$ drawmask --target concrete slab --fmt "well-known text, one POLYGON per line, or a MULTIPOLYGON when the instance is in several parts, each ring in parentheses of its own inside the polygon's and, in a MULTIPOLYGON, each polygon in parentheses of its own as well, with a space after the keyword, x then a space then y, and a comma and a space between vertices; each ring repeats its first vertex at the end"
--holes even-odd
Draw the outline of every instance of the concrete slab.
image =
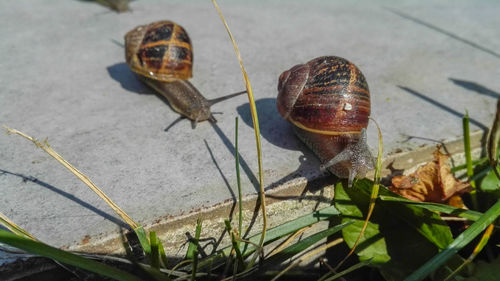
MULTIPOLYGON (((234 199, 236 185, 233 154, 234 118, 239 116, 243 193, 252 195, 256 193, 257 162, 247 99, 242 96, 214 106, 213 111, 222 112, 215 127, 204 121, 194 131, 186 120, 177 124, 167 132, 163 130, 179 116, 136 79, 124 62, 124 52, 119 43, 127 31, 138 25, 162 19, 173 20, 184 26, 189 33, 194 46, 194 76, 192 81, 208 99, 244 89, 237 60, 226 33, 210 1, 132 1, 130 13, 116 14, 98 5, 84 1, 23 1, 1 1, 0 50, 0 122, 39 138, 48 137, 53 148, 87 175, 137 221, 149 226, 179 218, 190 212, 234 199)), ((365 1, 223 1, 219 2, 239 45, 255 94, 262 134, 266 186, 275 187, 296 177, 300 183, 324 177, 318 170, 319 162, 293 135, 290 126, 279 117, 275 105, 277 78, 282 71, 321 55, 335 55, 347 58, 359 66, 367 78, 372 94, 372 114, 383 130, 386 155, 411 152, 422 146, 433 147, 436 141, 456 140, 461 134, 461 118, 466 109, 470 112, 472 129, 480 134, 490 125, 495 109, 494 101, 500 96, 500 3, 496 1, 379 1, 365 1)), ((40 239, 56 246, 79 245, 97 237, 105 238, 123 224, 100 199, 57 163, 31 144, 17 137, 2 135, 0 139, 0 211, 40 239)), ((370 125, 368 136, 371 147, 376 148, 376 130, 370 125)))

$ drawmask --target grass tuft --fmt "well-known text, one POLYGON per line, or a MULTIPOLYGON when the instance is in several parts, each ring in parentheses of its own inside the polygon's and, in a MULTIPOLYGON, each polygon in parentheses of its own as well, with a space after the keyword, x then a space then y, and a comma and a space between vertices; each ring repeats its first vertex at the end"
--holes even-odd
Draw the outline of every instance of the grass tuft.
MULTIPOLYGON (((266 207, 263 174, 262 154, 260 137, 260 133, 258 117, 252 89, 248 77, 246 70, 245 70, 239 49, 230 30, 221 10, 215 0, 211 0, 218 13, 224 25, 232 43, 240 65, 246 88, 249 101, 251 115, 255 134, 257 154, 258 159, 259 179, 259 200, 260 202, 263 220, 262 219, 263 224, 262 228, 261 237, 258 244, 261 248, 263 245, 265 240, 267 225, 267 220, 266 207)), ((252 265, 255 259, 249 264, 252 265)))

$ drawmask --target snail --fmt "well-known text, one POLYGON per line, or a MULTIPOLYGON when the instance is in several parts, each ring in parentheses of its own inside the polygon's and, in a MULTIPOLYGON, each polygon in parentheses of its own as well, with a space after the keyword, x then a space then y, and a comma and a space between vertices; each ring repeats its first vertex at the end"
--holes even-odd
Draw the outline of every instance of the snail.
POLYGON ((367 82, 363 74, 354 64, 343 58, 332 56, 324 56, 313 59, 305 64, 296 65, 279 76, 277 103, 278 111, 282 117, 292 123, 295 133, 322 161, 321 170, 326 169, 339 178, 347 178, 350 187, 355 177, 364 177, 367 171, 374 168, 374 162, 373 157, 366 142, 366 130, 370 113, 370 96, 367 82))
POLYGON ((186 31, 179 25, 171 21, 159 21, 137 27, 125 34, 125 51, 126 61, 131 70, 145 83, 167 99, 171 107, 183 116, 193 121, 193 129, 197 122, 208 120, 214 123, 217 122, 209 109, 213 104, 247 92, 245 91, 240 92, 208 101, 187 79, 192 78, 193 53, 190 39, 186 31))

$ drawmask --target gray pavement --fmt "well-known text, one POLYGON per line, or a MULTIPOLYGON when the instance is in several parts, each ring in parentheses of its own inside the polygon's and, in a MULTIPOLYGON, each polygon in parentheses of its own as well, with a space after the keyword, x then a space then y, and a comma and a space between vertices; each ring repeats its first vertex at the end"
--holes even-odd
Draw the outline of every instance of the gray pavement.
MULTIPOLYGON (((256 193, 257 164, 254 138, 247 99, 243 96, 215 105, 217 124, 201 123, 194 130, 186 119, 164 131, 178 116, 166 103, 137 80, 124 62, 123 35, 137 25, 163 19, 175 20, 188 31, 194 46, 194 68, 192 82, 208 99, 244 89, 238 62, 225 30, 210 1, 158 1, 138 0, 131 3, 132 13, 116 14, 97 4, 81 1, 0 1, 0 122, 41 139, 47 137, 53 148, 87 175, 134 219, 146 225, 152 225, 161 218, 180 215, 234 198, 235 180, 233 145, 235 116, 241 119, 239 130, 243 192, 248 195, 256 193)), ((316 158, 293 136, 290 126, 279 117, 275 105, 277 81, 280 72, 321 55, 335 55, 349 59, 359 67, 367 78, 372 93, 372 116, 380 124, 384 137, 385 155, 414 150, 422 145, 433 146, 436 141, 455 139, 461 135, 461 118, 467 108, 471 117, 473 131, 485 130, 491 122, 495 109, 495 101, 500 94, 500 2, 496 1, 365 1, 223 1, 219 2, 239 46, 253 88, 260 120, 266 186, 300 176, 310 180, 321 176, 316 158)), ((98 197, 66 170, 43 152, 19 137, 0 134, 0 211, 40 239, 56 246, 66 246, 79 243, 87 237, 104 237, 117 231, 120 221, 98 197)), ((368 131, 369 145, 375 150, 377 141, 375 128, 371 125, 368 131)))

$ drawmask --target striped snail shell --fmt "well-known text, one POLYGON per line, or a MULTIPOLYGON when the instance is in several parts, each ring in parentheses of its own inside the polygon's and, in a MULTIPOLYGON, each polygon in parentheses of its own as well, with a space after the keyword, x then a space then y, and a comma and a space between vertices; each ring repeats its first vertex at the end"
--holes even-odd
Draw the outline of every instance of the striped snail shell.
POLYGON ((149 24, 139 26, 130 31, 125 35, 126 55, 126 60, 131 70, 138 74, 158 81, 169 82, 179 79, 186 80, 192 77, 192 70, 193 58, 191 41, 186 31, 179 25, 170 21, 158 21, 149 24))
POLYGON ((366 133, 370 112, 370 95, 367 82, 363 74, 354 64, 343 58, 332 56, 325 56, 316 58, 304 64, 297 65, 282 73, 279 78, 277 102, 278 111, 282 117, 292 123, 296 134, 320 159, 322 163, 322 169, 327 169, 332 173, 340 178, 347 178, 350 187, 355 177, 364 177, 367 171, 373 169, 373 158, 366 143, 366 133))
POLYGON ((184 28, 174 22, 163 20, 144 25, 138 26, 125 34, 125 53, 126 61, 131 70, 145 83, 167 99, 172 108, 179 113, 193 121, 193 128, 197 122, 208 120, 215 124, 216 120, 209 109, 215 103, 246 92, 245 91, 212 100, 208 100, 187 80, 192 77, 193 52, 190 38, 184 28))

